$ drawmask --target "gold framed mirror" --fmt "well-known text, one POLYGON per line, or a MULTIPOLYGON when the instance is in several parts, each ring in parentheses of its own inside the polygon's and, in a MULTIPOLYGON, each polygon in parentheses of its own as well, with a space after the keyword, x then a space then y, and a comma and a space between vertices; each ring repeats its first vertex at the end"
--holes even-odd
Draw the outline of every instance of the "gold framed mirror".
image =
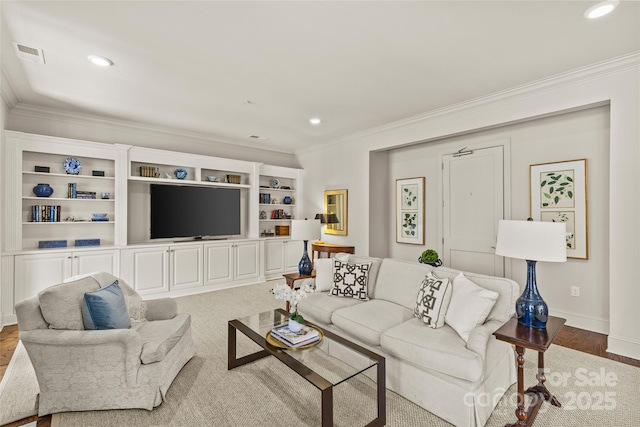
POLYGON ((326 190, 324 193, 324 209, 325 213, 328 217, 334 214, 337 216, 337 222, 325 224, 325 234, 343 235, 347 235, 348 225, 348 208, 347 189, 343 190, 326 190))

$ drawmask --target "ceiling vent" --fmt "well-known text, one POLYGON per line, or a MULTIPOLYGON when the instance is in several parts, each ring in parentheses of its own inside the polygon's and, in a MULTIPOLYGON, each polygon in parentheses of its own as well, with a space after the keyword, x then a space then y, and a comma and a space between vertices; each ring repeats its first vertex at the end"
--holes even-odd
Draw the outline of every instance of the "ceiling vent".
POLYGON ((22 44, 14 42, 14 46, 18 57, 23 60, 45 64, 44 54, 42 49, 32 47, 22 44))

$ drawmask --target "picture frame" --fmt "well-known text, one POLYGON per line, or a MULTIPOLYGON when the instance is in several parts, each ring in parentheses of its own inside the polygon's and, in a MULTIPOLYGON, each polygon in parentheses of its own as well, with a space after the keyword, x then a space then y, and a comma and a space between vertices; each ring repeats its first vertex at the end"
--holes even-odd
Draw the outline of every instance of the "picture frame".
POLYGON ((587 159, 577 159, 573 160, 530 165, 530 215, 532 219, 538 221, 565 222, 567 227, 567 257, 577 259, 588 259, 588 228, 587 195, 587 159))
POLYGON ((325 234, 340 235, 348 235, 348 189, 340 189, 338 190, 325 190, 324 195, 324 213, 328 215, 335 214, 338 219, 338 223, 328 223, 324 224, 324 228, 325 234))
POLYGON ((396 179, 396 243, 402 243, 420 245, 424 245, 425 236, 424 229, 425 177, 414 177, 414 178, 396 179))

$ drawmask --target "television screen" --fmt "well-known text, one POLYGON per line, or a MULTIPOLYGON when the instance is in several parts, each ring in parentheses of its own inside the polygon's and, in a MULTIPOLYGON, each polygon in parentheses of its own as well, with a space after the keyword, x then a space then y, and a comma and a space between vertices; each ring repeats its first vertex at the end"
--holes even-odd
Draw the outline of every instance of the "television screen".
POLYGON ((240 189, 150 184, 151 200, 151 226, 150 235, 152 239, 161 238, 241 235, 241 198, 240 189))

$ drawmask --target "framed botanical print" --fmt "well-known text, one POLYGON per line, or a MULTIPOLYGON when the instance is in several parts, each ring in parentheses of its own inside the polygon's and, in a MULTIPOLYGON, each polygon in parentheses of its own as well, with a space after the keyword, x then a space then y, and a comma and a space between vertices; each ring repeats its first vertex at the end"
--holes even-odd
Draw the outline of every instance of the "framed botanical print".
POLYGON ((588 226, 587 203, 587 159, 530 165, 530 215, 535 221, 564 222, 566 226, 566 232, 567 258, 588 259, 588 226))
POLYGON ((424 193, 425 177, 415 177, 417 178, 396 179, 396 241, 399 243, 404 243, 420 245, 424 245, 424 193))

